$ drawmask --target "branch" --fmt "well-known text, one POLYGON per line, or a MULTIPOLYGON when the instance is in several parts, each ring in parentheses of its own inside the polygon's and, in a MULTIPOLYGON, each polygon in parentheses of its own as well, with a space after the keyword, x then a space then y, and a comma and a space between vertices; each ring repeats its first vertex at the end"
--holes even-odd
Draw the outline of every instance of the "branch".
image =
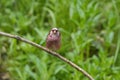
POLYGON ((89 74, 84 70, 78 66, 74 63, 62 56, 60 54, 50 50, 49 49, 42 46, 33 42, 23 38, 17 35, 13 35, 8 33, 2 32, 0 32, 0 35, 3 36, 4 36, 16 39, 23 42, 27 43, 33 46, 43 50, 56 57, 67 63, 74 68, 81 72, 87 77, 91 80, 94 80, 90 74, 89 74))

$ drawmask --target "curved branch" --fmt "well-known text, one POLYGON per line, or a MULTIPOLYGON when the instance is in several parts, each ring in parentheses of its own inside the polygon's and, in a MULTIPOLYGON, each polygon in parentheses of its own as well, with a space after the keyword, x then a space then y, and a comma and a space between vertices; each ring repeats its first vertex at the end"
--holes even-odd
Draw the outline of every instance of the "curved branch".
POLYGON ((17 35, 13 35, 8 33, 2 32, 0 32, 0 35, 3 36, 4 36, 16 39, 23 42, 27 43, 33 46, 43 50, 54 56, 55 56, 65 62, 72 66, 74 68, 81 72, 87 77, 91 80, 94 80, 90 74, 89 74, 84 70, 78 66, 74 63, 62 56, 60 54, 50 50, 49 49, 42 46, 33 42, 23 38, 17 35))

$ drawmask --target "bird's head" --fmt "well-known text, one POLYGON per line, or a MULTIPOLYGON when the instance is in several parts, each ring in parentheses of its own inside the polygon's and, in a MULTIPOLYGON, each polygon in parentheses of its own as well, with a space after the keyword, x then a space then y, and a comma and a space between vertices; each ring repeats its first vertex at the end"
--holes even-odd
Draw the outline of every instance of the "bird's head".
POLYGON ((59 36, 60 34, 58 29, 56 28, 52 28, 50 32, 50 35, 54 35, 59 36))

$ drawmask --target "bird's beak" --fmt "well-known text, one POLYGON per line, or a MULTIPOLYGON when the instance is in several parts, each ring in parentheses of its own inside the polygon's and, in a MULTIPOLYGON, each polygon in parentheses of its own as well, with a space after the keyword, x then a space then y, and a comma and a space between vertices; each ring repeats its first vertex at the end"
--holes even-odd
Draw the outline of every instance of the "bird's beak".
POLYGON ((56 34, 56 30, 54 30, 53 33, 56 34))

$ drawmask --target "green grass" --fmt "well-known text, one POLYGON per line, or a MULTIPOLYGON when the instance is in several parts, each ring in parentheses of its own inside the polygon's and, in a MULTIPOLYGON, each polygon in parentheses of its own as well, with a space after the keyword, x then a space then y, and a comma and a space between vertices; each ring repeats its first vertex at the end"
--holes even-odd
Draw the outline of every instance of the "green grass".
MULTIPOLYGON (((95 80, 119 80, 120 78, 119 74, 120 74, 120 36, 120 9, 120 0, 100 0, 102 1, 96 0, 41 0, 0 0, 0 31, 8 32, 9 33, 19 35, 27 39, 35 42, 41 45, 45 46, 45 40, 47 35, 49 31, 52 27, 59 27, 62 37, 62 44, 61 48, 58 52, 63 56, 67 58, 81 67, 85 70, 95 78, 95 80)), ((50 55, 45 52, 25 43, 12 39, 2 36, 0 36, 0 66, 4 67, 0 71, 0 72, 4 72, 8 71, 12 80, 69 80, 88 80, 84 75, 62 61, 50 55)))

